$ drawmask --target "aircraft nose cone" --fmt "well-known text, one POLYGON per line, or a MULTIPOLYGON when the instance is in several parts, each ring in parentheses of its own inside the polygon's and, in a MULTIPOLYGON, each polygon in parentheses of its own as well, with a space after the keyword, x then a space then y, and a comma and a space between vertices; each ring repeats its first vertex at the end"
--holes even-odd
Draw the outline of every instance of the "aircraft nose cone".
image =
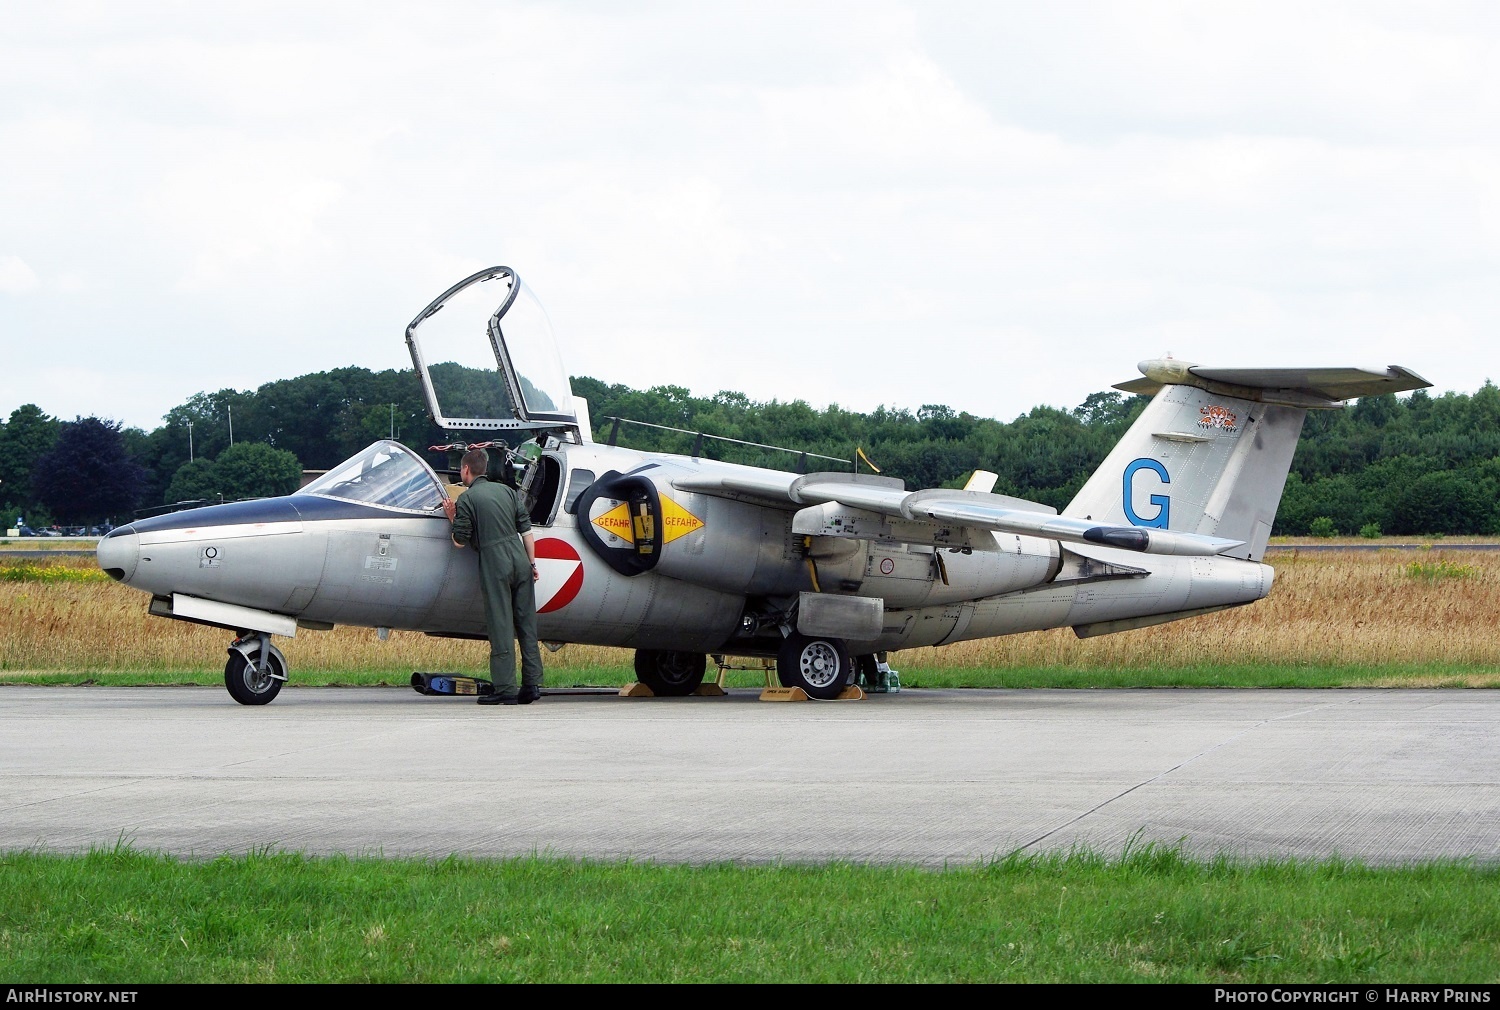
POLYGON ((97 561, 101 569, 116 580, 128 583, 134 575, 139 559, 139 536, 131 526, 124 526, 111 531, 106 537, 100 540, 96 550, 97 561))

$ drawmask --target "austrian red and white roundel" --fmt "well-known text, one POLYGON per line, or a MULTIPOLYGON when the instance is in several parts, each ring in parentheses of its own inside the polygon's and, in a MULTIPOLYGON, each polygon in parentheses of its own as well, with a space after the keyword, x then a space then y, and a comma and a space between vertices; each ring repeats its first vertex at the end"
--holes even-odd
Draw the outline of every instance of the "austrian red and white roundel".
POLYGON ((568 543, 560 539, 548 537, 537 539, 536 546, 538 575, 535 590, 539 613, 549 613, 563 608, 577 596, 584 582, 584 566, 578 552, 568 543))

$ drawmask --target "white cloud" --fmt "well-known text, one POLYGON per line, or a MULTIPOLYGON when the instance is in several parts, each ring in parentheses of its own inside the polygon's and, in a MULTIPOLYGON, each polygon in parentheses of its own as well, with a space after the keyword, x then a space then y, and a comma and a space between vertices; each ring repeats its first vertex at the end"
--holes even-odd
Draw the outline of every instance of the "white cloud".
POLYGON ((26 262, 18 256, 0 256, 0 291, 9 294, 19 294, 28 292, 37 288, 40 282, 36 274, 26 262))
POLYGON ((258 5, 247 11, 173 5, 21 7, 0 39, 0 212, 10 247, 25 250, 31 294, 8 303, 3 336, 70 347, 70 367, 109 381, 50 386, 23 361, 9 386, 60 414, 111 409, 146 427, 188 394, 349 364, 406 368, 401 328, 436 293, 471 270, 499 261, 517 268, 545 302, 578 372, 635 385, 665 383, 862 408, 937 402, 1007 417, 1042 401, 1071 406, 1163 350, 1216 363, 1384 361, 1409 365, 1446 388, 1471 389, 1500 369, 1493 277, 1500 262, 1500 91, 1493 74, 1500 32, 1488 8, 1385 8, 1372 5, 890 4, 851 5, 442 5, 258 5), (106 407, 71 390, 105 388, 106 407))

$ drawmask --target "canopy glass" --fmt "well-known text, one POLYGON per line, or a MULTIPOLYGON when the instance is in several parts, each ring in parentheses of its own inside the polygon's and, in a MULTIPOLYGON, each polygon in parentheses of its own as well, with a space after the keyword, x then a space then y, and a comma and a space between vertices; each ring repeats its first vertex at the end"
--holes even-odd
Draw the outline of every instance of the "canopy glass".
POLYGON ((364 503, 402 510, 427 513, 441 508, 446 497, 433 470, 411 450, 395 441, 381 439, 297 492, 303 495, 312 495, 364 503))

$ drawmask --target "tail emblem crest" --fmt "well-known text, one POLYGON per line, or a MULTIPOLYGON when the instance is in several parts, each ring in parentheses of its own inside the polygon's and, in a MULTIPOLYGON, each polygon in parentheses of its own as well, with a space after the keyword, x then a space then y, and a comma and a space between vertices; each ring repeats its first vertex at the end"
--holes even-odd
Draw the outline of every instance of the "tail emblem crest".
POLYGON ((1237 430, 1237 417, 1235 413, 1221 406, 1213 405, 1205 405, 1200 408, 1200 418, 1198 422, 1200 426, 1206 429, 1221 429, 1227 432, 1233 432, 1237 430))

